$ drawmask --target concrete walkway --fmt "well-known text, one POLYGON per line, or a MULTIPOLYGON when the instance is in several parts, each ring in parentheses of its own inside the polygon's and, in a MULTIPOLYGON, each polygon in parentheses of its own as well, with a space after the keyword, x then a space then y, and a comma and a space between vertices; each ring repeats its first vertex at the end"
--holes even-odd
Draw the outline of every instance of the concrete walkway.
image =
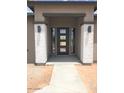
POLYGON ((44 88, 39 90, 33 93, 88 93, 85 86, 82 81, 74 65, 72 64, 55 64, 54 67, 51 79, 49 86, 44 87, 44 88))

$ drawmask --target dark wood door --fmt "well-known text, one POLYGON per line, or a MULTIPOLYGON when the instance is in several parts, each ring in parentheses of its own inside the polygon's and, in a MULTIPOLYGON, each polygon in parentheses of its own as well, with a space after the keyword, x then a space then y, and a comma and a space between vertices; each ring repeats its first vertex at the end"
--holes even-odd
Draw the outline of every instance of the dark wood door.
POLYGON ((69 28, 57 28, 57 55, 68 55, 69 53, 69 28))

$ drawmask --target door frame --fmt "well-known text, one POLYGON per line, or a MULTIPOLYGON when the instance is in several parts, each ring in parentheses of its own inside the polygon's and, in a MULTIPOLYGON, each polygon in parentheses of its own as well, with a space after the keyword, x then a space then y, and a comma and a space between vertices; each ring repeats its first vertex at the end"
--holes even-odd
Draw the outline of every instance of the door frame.
POLYGON ((57 36, 58 38, 57 33, 57 29, 60 28, 67 28, 69 32, 69 40, 68 43, 69 41, 68 47, 69 45, 69 51, 67 55, 75 55, 75 33, 76 32, 75 27, 71 27, 67 26, 69 27, 64 26, 66 27, 60 26, 62 27, 58 27, 54 26, 56 27, 53 26, 51 27, 50 28, 51 33, 50 31, 51 35, 51 43, 50 41, 51 47, 51 54, 49 55, 57 55, 55 56, 60 55, 56 52, 58 52, 57 49, 57 43, 58 45, 57 40, 57 36), (71 54, 70 48, 71 48, 70 44, 71 46, 70 41, 71 41, 70 38, 71 39, 70 35, 73 28, 74 34, 74 46, 73 44, 74 50, 73 49, 74 52, 72 53, 71 54), (55 34, 55 40, 53 41, 53 31, 55 34), (54 41, 54 54, 53 51, 53 43, 54 41))

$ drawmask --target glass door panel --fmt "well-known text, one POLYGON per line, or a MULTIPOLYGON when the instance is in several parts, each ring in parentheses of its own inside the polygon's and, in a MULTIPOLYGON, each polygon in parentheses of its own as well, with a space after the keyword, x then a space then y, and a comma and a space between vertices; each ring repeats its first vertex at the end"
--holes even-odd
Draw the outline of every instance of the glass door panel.
POLYGON ((66 40, 66 35, 61 35, 60 38, 60 40, 66 40))
POLYGON ((61 41, 63 42, 60 42, 60 46, 66 46, 66 42, 65 41, 61 41))

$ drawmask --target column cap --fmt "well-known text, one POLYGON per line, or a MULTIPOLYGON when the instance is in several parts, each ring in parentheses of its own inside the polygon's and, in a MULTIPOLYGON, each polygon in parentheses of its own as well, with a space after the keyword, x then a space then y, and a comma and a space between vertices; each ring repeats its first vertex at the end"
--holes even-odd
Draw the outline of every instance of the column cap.
POLYGON ((47 26, 47 22, 43 21, 35 21, 34 24, 46 24, 47 26))
POLYGON ((84 21, 83 24, 94 24, 96 22, 92 21, 87 21, 89 22, 84 21))
POLYGON ((79 25, 90 24, 96 24, 94 23, 96 22, 92 21, 87 22, 85 21, 83 22, 79 25))

